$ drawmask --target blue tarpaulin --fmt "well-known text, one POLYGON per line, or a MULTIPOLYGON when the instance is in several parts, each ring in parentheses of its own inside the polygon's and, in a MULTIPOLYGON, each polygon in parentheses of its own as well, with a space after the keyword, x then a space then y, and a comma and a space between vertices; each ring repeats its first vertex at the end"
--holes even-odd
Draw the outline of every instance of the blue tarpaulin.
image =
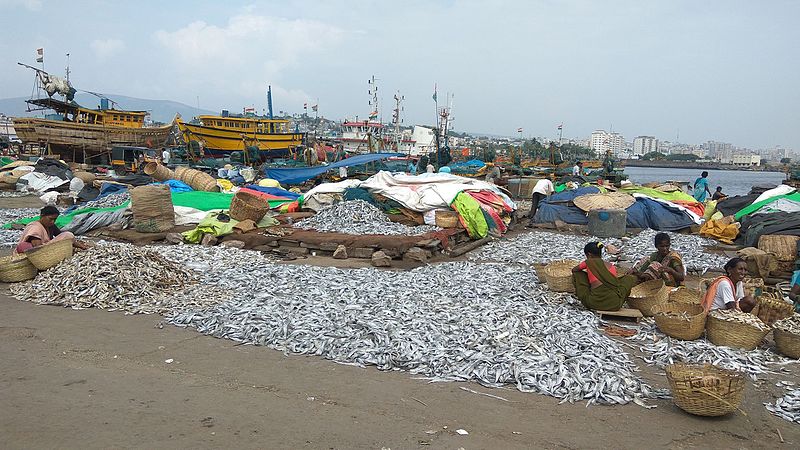
POLYGON ((253 184, 245 185, 245 188, 254 190, 271 195, 288 198, 295 199, 300 198, 301 194, 296 193, 285 190, 280 188, 272 187, 264 187, 253 184))
POLYGON ((151 183, 155 185, 163 184, 169 186, 172 193, 179 192, 189 192, 194 190, 189 185, 183 182, 178 180, 171 179, 161 182, 151 183))
POLYGON ((267 177, 275 180, 282 184, 299 184, 324 173, 329 170, 366 164, 372 162, 397 156, 404 156, 400 153, 369 153, 355 156, 326 165, 310 167, 294 168, 265 168, 264 172, 267 177))
POLYGON ((469 167, 478 167, 478 168, 482 167, 487 164, 483 161, 475 159, 469 161, 463 162, 453 162, 448 165, 452 168, 469 167))

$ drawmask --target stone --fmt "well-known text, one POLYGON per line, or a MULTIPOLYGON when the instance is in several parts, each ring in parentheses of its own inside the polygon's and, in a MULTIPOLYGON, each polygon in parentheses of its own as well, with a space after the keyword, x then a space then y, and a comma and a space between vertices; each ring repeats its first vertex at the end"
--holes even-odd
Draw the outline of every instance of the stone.
POLYGON ((371 264, 375 267, 391 267, 391 258, 386 255, 383 251, 377 251, 372 254, 371 259, 371 264))
POLYGON ((216 245, 218 241, 217 237, 211 234, 208 234, 204 235, 201 241, 201 245, 206 246, 212 246, 216 245))
POLYGON ((179 233, 167 233, 165 237, 166 242, 170 243, 171 244, 178 244, 183 243, 183 236, 179 233))
POLYGON ((324 251, 335 251, 338 247, 340 245, 334 242, 324 242, 319 244, 319 249, 323 250, 324 251))
POLYGON ((225 241, 220 245, 227 247, 242 249, 246 246, 245 242, 237 240, 227 240, 229 241, 225 241))
POLYGON ((357 258, 362 258, 367 259, 371 258, 373 253, 373 249, 369 248, 359 247, 360 248, 355 248, 352 253, 352 257, 357 258))
POLYGON ((347 259, 348 257, 347 250, 345 246, 343 245, 339 245, 336 249, 333 254, 333 258, 336 259, 347 259))
POLYGON ((430 252, 425 250, 418 247, 413 247, 407 250, 403 256, 403 260, 418 261, 416 262, 426 263, 428 259, 431 255, 430 252))

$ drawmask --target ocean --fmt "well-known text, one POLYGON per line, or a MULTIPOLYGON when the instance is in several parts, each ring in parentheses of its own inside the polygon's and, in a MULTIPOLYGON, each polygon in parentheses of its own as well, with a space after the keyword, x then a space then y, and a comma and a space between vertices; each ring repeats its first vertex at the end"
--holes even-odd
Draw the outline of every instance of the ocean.
MULTIPOLYGON (((730 196, 748 194, 753 185, 767 183, 777 185, 781 184, 785 178, 785 174, 778 172, 764 172, 721 170, 708 170, 709 189, 713 192, 717 186, 722 186, 722 192, 730 196)), ((632 182, 639 184, 655 182, 663 182, 668 180, 683 181, 693 184, 696 178, 698 178, 703 170, 695 169, 686 169, 639 167, 625 167, 624 172, 632 182)))

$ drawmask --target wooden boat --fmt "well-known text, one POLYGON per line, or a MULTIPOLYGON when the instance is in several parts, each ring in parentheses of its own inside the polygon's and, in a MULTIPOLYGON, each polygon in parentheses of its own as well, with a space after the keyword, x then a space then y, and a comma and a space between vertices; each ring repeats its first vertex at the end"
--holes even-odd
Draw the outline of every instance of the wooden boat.
POLYGON ((265 158, 285 156, 297 147, 303 144, 304 133, 290 131, 290 121, 285 119, 270 119, 250 114, 239 116, 200 115, 196 123, 185 122, 177 117, 176 123, 186 143, 201 148, 204 155, 214 157, 225 157, 236 151, 243 151, 249 147, 257 147, 261 157, 265 158))

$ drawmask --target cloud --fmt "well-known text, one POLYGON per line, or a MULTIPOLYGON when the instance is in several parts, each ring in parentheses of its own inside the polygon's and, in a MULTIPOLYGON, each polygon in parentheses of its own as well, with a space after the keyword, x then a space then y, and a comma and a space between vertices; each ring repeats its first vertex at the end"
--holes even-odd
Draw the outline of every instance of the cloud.
POLYGON ((124 42, 118 39, 98 39, 91 42, 90 46, 98 58, 107 58, 115 55, 124 50, 125 46, 124 42))
POLYGON ((242 98, 261 98, 268 82, 273 85, 274 95, 285 101, 308 101, 310 96, 301 91, 285 86, 278 86, 282 79, 288 77, 288 72, 325 51, 335 47, 344 39, 346 32, 340 28, 314 20, 280 18, 252 13, 252 9, 246 9, 244 13, 233 16, 224 25, 220 26, 201 21, 192 22, 182 28, 172 31, 161 30, 154 33, 154 39, 170 56, 169 63, 185 83, 193 84, 207 92, 213 88, 220 94, 236 95, 242 98))

